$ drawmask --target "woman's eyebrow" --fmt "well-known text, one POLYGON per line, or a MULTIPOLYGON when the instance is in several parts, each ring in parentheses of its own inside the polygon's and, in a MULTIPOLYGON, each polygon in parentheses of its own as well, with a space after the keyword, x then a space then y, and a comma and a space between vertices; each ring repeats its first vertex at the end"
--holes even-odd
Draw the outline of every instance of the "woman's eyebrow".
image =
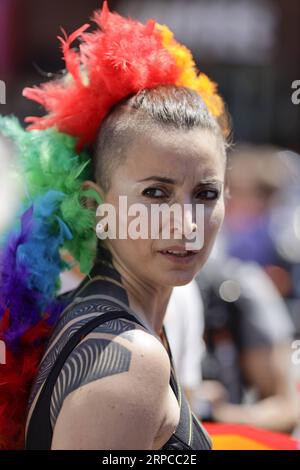
MULTIPOLYGON (((141 180, 139 180, 139 182, 143 182, 153 180, 165 183, 171 184, 175 184, 179 183, 178 181, 171 178, 153 175, 153 176, 148 177, 141 180)), ((213 177, 212 178, 208 177, 209 178, 204 178, 199 181, 196 186, 199 186, 209 184, 219 185, 224 183, 224 182, 213 177)))
POLYGON ((197 184, 198 186, 210 184, 213 185, 222 185, 224 182, 221 180, 214 178, 204 178, 197 184))
POLYGON ((178 182, 175 180, 170 178, 159 176, 152 176, 139 180, 139 182, 143 182, 151 180, 154 180, 170 184, 175 184, 178 182))

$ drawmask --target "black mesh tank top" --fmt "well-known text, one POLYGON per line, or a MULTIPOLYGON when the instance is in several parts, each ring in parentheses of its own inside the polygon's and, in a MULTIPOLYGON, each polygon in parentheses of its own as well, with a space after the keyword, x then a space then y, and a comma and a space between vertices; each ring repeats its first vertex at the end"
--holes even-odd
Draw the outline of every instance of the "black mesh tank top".
MULTIPOLYGON (((109 262, 96 262, 89 276, 83 280, 79 287, 62 296, 67 304, 50 339, 47 350, 40 364, 39 372, 33 385, 29 401, 26 438, 25 448, 29 450, 44 450, 51 449, 52 435, 53 431, 51 422, 50 409, 52 392, 59 374, 68 356, 80 341, 95 328, 102 323, 119 318, 129 319, 147 329, 146 327, 129 308, 128 296, 121 282, 121 276, 109 262)), ((186 449, 197 450, 210 450, 211 444, 209 436, 191 410, 187 400, 176 377, 171 352, 164 328, 163 327, 165 345, 168 350, 171 366, 170 384, 180 406, 180 419, 175 431, 160 450, 182 450, 186 449)))

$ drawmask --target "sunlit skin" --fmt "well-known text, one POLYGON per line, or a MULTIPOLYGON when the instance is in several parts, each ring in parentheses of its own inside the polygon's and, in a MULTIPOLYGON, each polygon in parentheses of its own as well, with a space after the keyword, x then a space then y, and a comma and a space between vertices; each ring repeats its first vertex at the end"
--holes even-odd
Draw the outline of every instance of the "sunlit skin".
MULTIPOLYGON (((198 229, 196 225, 195 210, 196 204, 204 204, 204 245, 189 262, 182 263, 171 259, 159 252, 175 245, 185 247, 186 238, 183 233, 181 240, 175 239, 174 226, 171 222, 171 240, 162 239, 160 226, 160 239, 108 239, 104 242, 112 253, 114 266, 121 275, 124 286, 127 290, 130 306, 135 312, 139 314, 156 333, 160 334, 166 309, 173 287, 189 283, 199 271, 209 256, 216 236, 221 226, 224 216, 224 184, 226 163, 221 140, 209 130, 194 129, 188 131, 184 130, 158 131, 137 137, 129 149, 127 157, 117 167, 112 174, 110 188, 106 194, 99 186, 96 187, 105 203, 110 203, 116 208, 117 220, 119 216, 118 211, 119 195, 127 196, 127 204, 141 203, 147 206, 150 212, 151 204, 189 204, 193 205, 192 213, 186 213, 185 226, 188 234, 198 229)), ((128 217, 128 223, 136 217, 128 217)))

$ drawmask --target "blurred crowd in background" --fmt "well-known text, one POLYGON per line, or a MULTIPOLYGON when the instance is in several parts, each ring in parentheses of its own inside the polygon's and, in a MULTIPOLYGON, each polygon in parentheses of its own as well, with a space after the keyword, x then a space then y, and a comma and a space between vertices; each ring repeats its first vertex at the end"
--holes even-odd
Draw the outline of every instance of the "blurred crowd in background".
MULTIPOLYGON (((234 145, 230 149, 228 175, 230 185, 226 221, 210 260, 191 286, 176 289, 166 317, 166 324, 179 374, 192 405, 201 419, 240 423, 300 435, 300 363, 292 362, 293 346, 300 335, 300 106, 292 103, 292 82, 300 78, 300 4, 298 0, 109 0, 110 9, 143 21, 150 17, 169 25, 178 40, 190 47, 199 67, 218 83, 232 116, 234 145)), ((0 0, 0 79, 6 83, 6 104, 0 105, 0 114, 14 113, 22 120, 25 116, 42 114, 43 110, 21 96, 23 87, 37 84, 62 69, 61 53, 56 36, 61 34, 60 25, 69 33, 85 22, 93 10, 102 4, 97 0, 0 0)), ((0 143, 0 232, 10 222, 22 190, 20 179, 13 171, 14 156, 10 144, 2 139, 0 143)), ((78 281, 79 275, 73 272, 73 279, 65 279, 65 288, 78 281)))

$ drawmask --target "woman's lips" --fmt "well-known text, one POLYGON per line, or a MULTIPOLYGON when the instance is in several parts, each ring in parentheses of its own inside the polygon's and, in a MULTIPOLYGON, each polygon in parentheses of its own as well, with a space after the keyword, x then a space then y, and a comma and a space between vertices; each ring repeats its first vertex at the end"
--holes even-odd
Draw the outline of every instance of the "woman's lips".
POLYGON ((180 247, 171 247, 164 250, 160 250, 159 252, 164 258, 169 260, 173 262, 173 263, 186 264, 191 263, 195 258, 195 257, 198 253, 198 251, 192 250, 185 250, 184 248, 180 247))

